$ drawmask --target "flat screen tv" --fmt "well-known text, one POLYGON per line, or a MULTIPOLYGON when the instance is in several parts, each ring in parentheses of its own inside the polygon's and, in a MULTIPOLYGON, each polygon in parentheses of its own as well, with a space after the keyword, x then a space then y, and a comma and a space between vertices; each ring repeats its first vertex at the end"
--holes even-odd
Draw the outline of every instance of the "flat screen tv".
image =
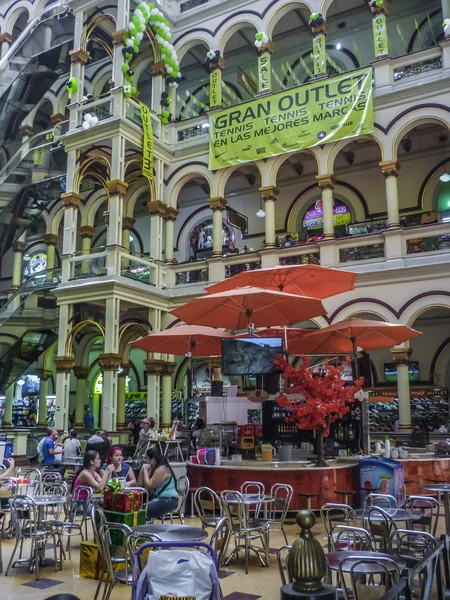
MULTIPOLYGON (((385 381, 389 383, 397 382, 397 368, 395 363, 384 363, 385 381)), ((409 381, 414 382, 420 381, 419 365, 418 361, 410 361, 408 367, 409 381)))
POLYGON ((245 375, 268 374, 277 373, 274 363, 274 359, 283 353, 283 341, 281 337, 268 338, 249 337, 245 338, 226 338, 222 339, 222 371, 224 375, 245 375))

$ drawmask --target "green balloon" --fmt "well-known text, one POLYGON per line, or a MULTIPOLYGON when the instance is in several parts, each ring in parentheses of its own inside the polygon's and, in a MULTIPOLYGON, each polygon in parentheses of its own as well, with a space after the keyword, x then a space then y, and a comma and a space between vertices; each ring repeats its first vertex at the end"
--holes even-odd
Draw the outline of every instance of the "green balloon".
POLYGON ((136 26, 134 25, 132 25, 131 27, 130 25, 129 32, 131 36, 135 36, 137 32, 136 26))
POLYGON ((131 94, 133 95, 137 92, 137 88, 133 86, 132 86, 131 90, 131 94))
POLYGON ((134 15, 131 20, 131 22, 135 24, 136 26, 140 23, 139 18, 135 15, 134 15))
POLYGON ((122 67, 122 71, 125 75, 129 69, 129 66, 126 64, 125 63, 122 67))

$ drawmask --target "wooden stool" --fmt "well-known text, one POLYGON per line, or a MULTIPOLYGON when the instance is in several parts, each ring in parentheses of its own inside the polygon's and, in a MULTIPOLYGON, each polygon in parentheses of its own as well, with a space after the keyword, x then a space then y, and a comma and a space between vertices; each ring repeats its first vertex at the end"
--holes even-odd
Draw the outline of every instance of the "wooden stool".
POLYGON ((338 495, 342 495, 343 497, 343 503, 347 505, 350 505, 348 501, 348 497, 351 496, 356 495, 356 492, 352 490, 348 490, 338 491, 336 489, 335 493, 338 495))
POLYGON ((311 498, 315 497, 319 497, 320 494, 318 493, 297 493, 297 498, 302 497, 302 498, 306 498, 306 509, 308 510, 312 510, 311 505, 311 498))

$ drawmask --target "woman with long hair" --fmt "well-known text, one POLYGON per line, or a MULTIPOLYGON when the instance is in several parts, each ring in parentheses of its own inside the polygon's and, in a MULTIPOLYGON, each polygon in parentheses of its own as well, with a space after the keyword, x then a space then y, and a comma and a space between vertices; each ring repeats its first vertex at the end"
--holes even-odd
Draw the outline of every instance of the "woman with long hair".
POLYGON ((154 498, 149 502, 147 510, 147 519, 153 519, 169 514, 177 509, 179 500, 176 484, 176 478, 166 456, 162 455, 159 449, 155 448, 150 448, 144 457, 145 463, 142 468, 139 477, 139 484, 154 494, 154 498))
POLYGON ((83 500, 87 499, 87 493, 84 489, 77 493, 77 488, 84 486, 89 487, 94 491, 103 491, 107 482, 110 478, 111 474, 114 470, 114 465, 110 463, 100 475, 96 472, 101 466, 100 454, 95 450, 88 450, 83 457, 83 466, 78 472, 75 477, 72 489, 74 497, 79 500, 83 500))
POLYGON ((136 485, 136 479, 133 471, 129 464, 123 462, 124 460, 122 449, 118 446, 112 446, 105 463, 102 467, 102 470, 106 470, 108 465, 113 465, 114 468, 110 475, 109 479, 120 478, 126 480, 126 486, 132 487, 132 486, 136 485))

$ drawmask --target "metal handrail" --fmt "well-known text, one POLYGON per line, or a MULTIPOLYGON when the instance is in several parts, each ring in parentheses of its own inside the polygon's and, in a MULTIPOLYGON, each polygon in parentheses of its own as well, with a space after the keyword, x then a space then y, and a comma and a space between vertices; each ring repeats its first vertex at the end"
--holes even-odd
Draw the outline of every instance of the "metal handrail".
POLYGON ((55 287, 55 281, 47 279, 47 274, 54 273, 58 279, 61 272, 61 268, 56 268, 54 269, 48 269, 34 274, 30 277, 15 291, 4 305, 0 308, 0 323, 3 315, 14 301, 14 299, 21 296, 25 293, 30 294, 37 290, 48 289, 55 287), (35 287, 30 287, 31 282, 41 278, 44 277, 44 281, 43 284, 35 287))
POLYGON ((11 167, 15 168, 23 160, 28 156, 29 152, 38 148, 47 146, 52 144, 55 140, 46 140, 46 136, 52 133, 53 129, 52 129, 35 134, 26 140, 3 167, 0 171, 0 183, 3 183, 6 178, 11 174, 11 167), (43 138, 43 144, 31 145, 40 137, 43 138), (26 146, 29 146, 28 150, 25 150, 26 146))

